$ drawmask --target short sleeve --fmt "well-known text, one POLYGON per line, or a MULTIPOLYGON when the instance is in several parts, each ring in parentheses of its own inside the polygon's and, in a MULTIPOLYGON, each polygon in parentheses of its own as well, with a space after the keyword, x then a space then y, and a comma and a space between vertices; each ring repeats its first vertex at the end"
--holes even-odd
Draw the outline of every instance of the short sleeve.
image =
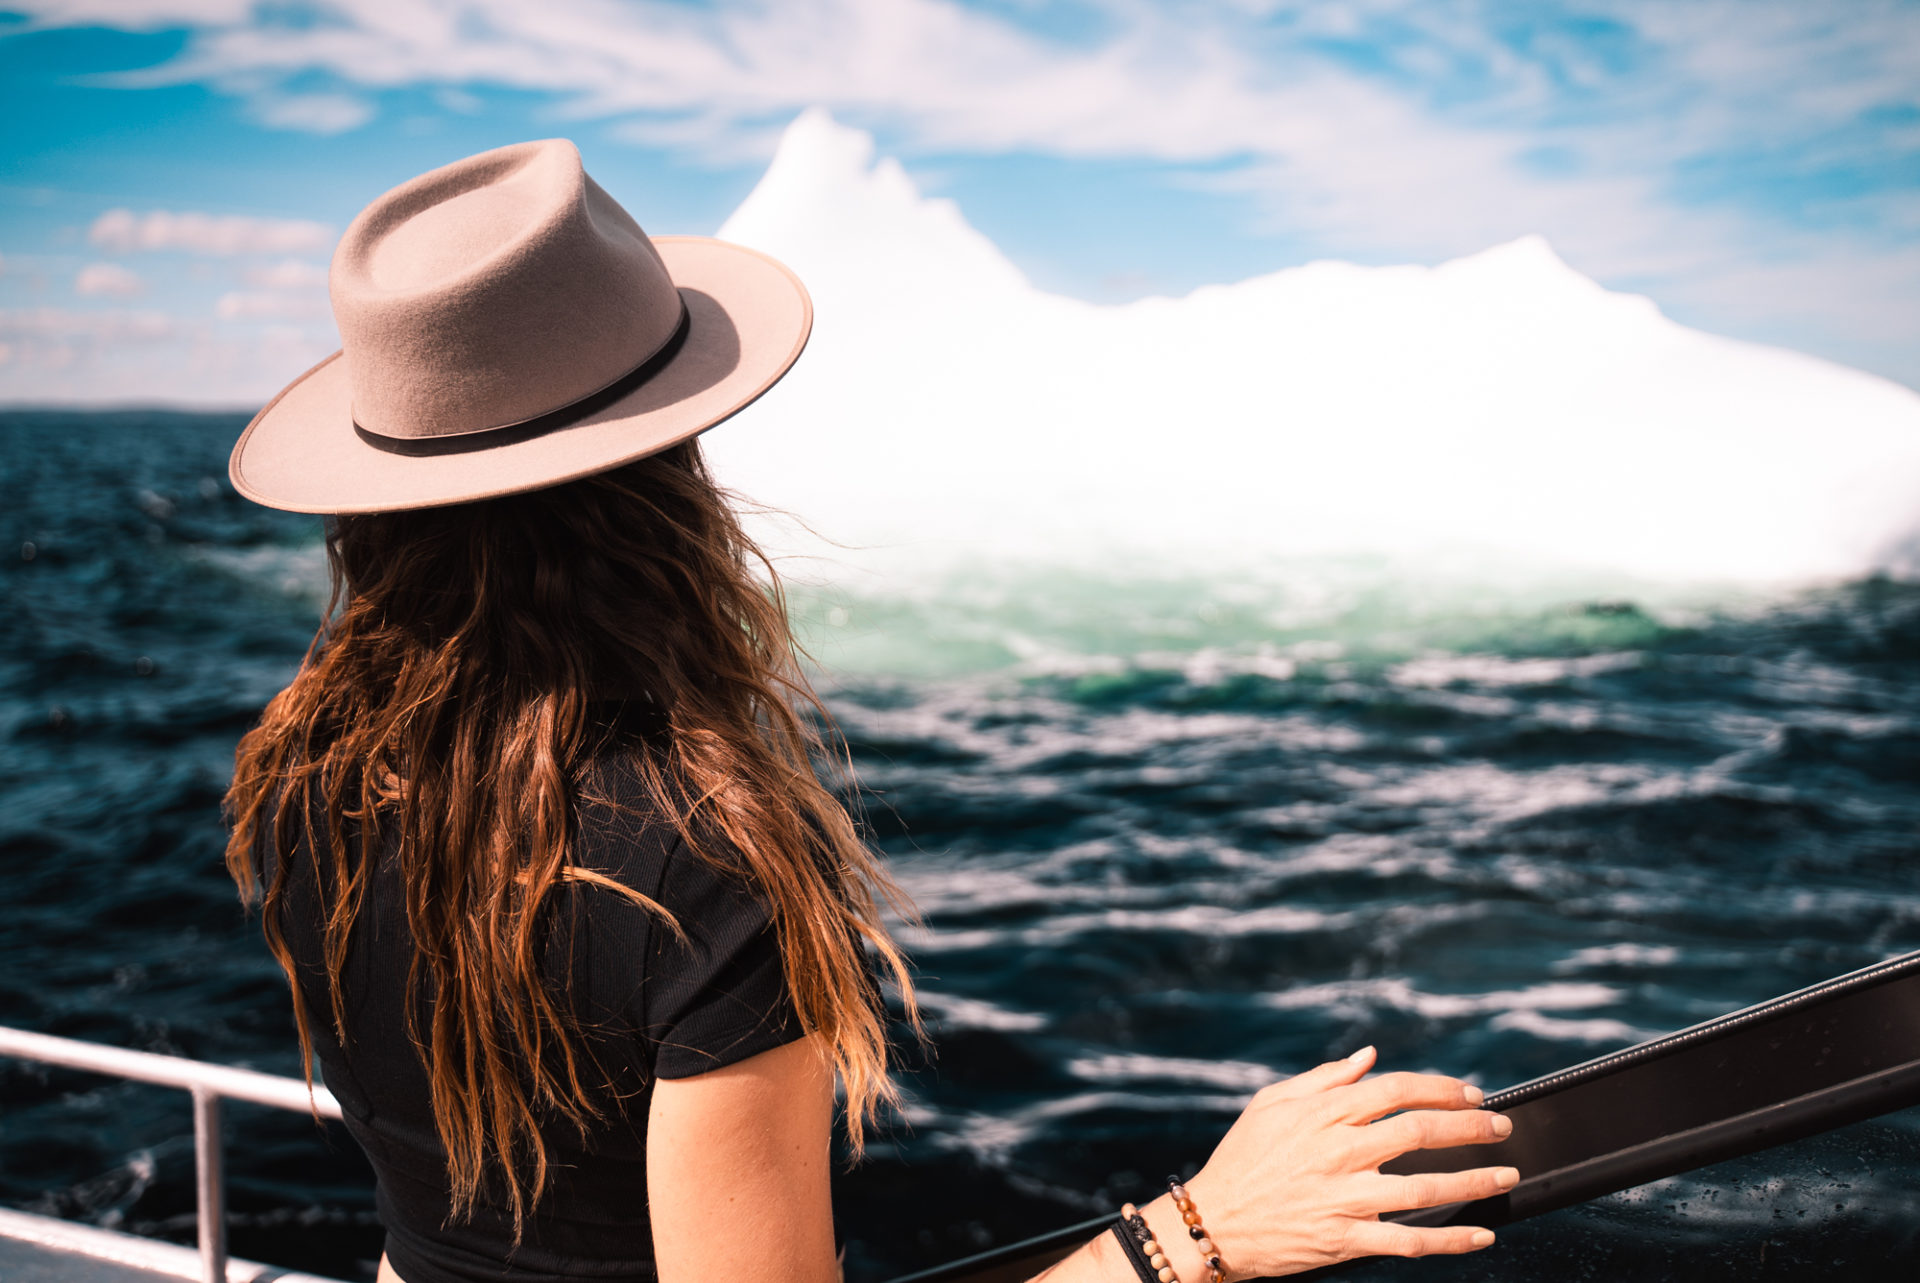
POLYGON ((646 979, 638 996, 641 1033, 654 1045, 656 1076, 669 1079, 688 1077, 714 1070, 798 1039, 803 1035, 785 975, 777 934, 766 899, 742 874, 729 873, 677 841, 663 868, 658 899, 675 917, 686 935, 684 942, 666 924, 656 924, 651 933, 646 979))

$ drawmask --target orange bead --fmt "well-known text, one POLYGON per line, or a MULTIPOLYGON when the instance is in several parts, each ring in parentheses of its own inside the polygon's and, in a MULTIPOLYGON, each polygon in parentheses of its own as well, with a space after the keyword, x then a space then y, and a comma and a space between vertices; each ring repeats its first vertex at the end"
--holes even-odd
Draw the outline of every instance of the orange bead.
POLYGON ((1200 1223, 1200 1219, 1197 1213, 1192 1211, 1187 1211, 1183 1213, 1183 1218, 1186 1224, 1190 1226, 1196 1226, 1200 1223))

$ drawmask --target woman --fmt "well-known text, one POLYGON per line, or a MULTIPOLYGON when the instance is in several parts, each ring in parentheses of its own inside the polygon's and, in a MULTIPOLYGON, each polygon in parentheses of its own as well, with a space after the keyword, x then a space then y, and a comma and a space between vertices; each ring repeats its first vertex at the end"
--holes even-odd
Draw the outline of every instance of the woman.
MULTIPOLYGON (((373 1163, 388 1241, 382 1279, 833 1279, 837 1274, 828 1190, 836 1082, 852 1146, 893 1090, 886 1075, 885 1008, 868 960, 885 970, 913 1015, 912 984, 877 910, 894 892, 814 768, 826 764, 775 579, 707 473, 693 437, 758 397, 797 359, 812 323, 806 292, 784 267, 748 250, 694 237, 652 240, 583 172, 572 144, 550 140, 486 152, 403 184, 362 211, 337 248, 329 283, 344 350, 299 378, 256 418, 235 448, 230 472, 241 493, 275 507, 328 514, 334 605, 302 671, 238 748, 229 864, 291 982, 298 1026, 373 1163)), ((1414 1178, 1380 1175, 1379 1163, 1414 1148, 1490 1142, 1505 1132, 1466 1083, 1401 1073, 1364 1081, 1371 1049, 1260 1092, 1202 1171, 1047 1272, 1052 1280, 1199 1280, 1281 1274, 1356 1255, 1468 1251, 1493 1241, 1484 1230, 1383 1225, 1379 1212, 1489 1197, 1518 1179, 1509 1168, 1414 1178)))

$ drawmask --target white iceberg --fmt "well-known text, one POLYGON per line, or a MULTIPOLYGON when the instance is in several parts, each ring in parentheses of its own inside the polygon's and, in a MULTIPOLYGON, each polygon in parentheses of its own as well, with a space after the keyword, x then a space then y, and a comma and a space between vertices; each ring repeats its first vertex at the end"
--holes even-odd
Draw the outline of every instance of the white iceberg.
POLYGON ((1281 556, 1360 552, 1406 557, 1513 559, 1671 580, 1780 583, 1859 574, 1901 558, 1920 522, 1920 395, 1887 380, 1805 355, 1694 331, 1665 318, 1648 298, 1610 292, 1561 262, 1543 238, 1528 237, 1435 267, 1317 263, 1174 297, 1102 306, 1041 292, 947 200, 925 198, 895 161, 875 158, 872 139, 813 110, 792 123, 764 177, 719 233, 788 261, 814 291, 818 318, 812 348, 782 388, 706 441, 722 480, 849 543, 961 556, 1134 559, 1159 565, 1215 566, 1281 556))

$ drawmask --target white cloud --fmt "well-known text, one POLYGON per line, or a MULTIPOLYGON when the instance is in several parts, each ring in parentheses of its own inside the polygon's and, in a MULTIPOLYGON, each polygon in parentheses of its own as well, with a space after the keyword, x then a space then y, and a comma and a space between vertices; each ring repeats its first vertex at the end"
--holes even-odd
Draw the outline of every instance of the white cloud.
MULTIPOLYGON (((1541 231, 1581 270, 1673 298, 1701 299, 1754 263, 1789 263, 1827 282, 1805 305, 1815 326, 1848 325, 1851 294, 1920 296, 1920 275, 1899 252, 1920 233, 1920 201, 1883 183, 1841 181, 1816 191, 1821 173, 1863 173, 1894 158, 1895 126, 1861 134, 1862 118, 1915 105, 1920 24, 1903 0, 1857 0, 1844 15, 1796 0, 1583 0, 1578 12, 1543 3, 1492 16, 1480 0, 1353 0, 1335 7, 1276 0, 1096 0, 1097 34, 1067 42, 1023 26, 1027 5, 974 9, 953 0, 632 0, 330 0, 301 10, 229 0, 15 0, 46 24, 185 25, 195 33, 172 63, 122 77, 127 84, 199 80, 250 98, 259 120, 289 129, 345 129, 363 123, 379 90, 423 84, 447 95, 484 85, 553 95, 562 116, 608 121, 610 134, 724 164, 769 154, 779 125, 811 104, 884 129, 904 154, 1035 152, 1063 157, 1141 159, 1206 170, 1191 180, 1251 197, 1267 229, 1312 253, 1432 261, 1541 231), (1784 201, 1740 168, 1755 164, 1795 191, 1784 201), (1364 65, 1328 53, 1329 42, 1368 53, 1364 65), (338 91, 289 93, 317 78, 338 91), (1853 228, 1854 241, 1836 249, 1834 227, 1853 228)), ((1887 350, 1920 350, 1920 321, 1910 317, 1878 341, 1887 350)), ((1746 324, 1742 305, 1717 310, 1731 328, 1746 324)))
POLYGON ((329 226, 316 222, 188 212, 153 211, 140 215, 121 207, 99 215, 89 230, 90 243, 114 252, 172 250, 212 256, 255 254, 294 254, 330 250, 336 232, 329 226))
POLYGON ((326 135, 346 132, 366 124, 376 113, 374 106, 363 98, 338 93, 314 93, 293 95, 264 95, 253 102, 252 109, 256 119, 270 127, 326 135))
POLYGON ((158 311, 102 310, 77 310, 43 307, 18 309, 0 309, 0 337, 26 342, 52 340, 76 340, 105 343, 147 343, 163 341, 177 336, 181 329, 172 317, 158 311))
POLYGON ((328 278, 327 268, 323 265, 297 259, 286 259, 274 264, 250 266, 244 270, 244 279, 248 285, 267 290, 289 290, 325 288, 328 278))
POLYGON ((113 308, 96 310, 41 307, 0 310, 0 344, 8 353, 0 379, 0 401, 59 401, 95 399, 143 389, 141 380, 128 378, 129 371, 152 361, 165 368, 169 354, 176 353, 192 331, 160 311, 113 308))
MULTIPOLYGON (((1243 154, 1287 162, 1294 185, 1363 174, 1372 153, 1364 138, 1384 128, 1415 146, 1493 141, 1496 150, 1603 122, 1605 137, 1635 144, 1635 162, 1670 159, 1717 139, 1752 139, 1762 119, 1769 138, 1821 136, 1873 105, 1911 101, 1920 27, 1898 0, 1861 0, 1840 22, 1820 6, 1746 0, 1589 0, 1575 17, 1611 20, 1642 56, 1616 68, 1599 47, 1554 29, 1558 6, 1538 5, 1531 39, 1503 37, 1475 0, 1353 0, 1337 8, 1276 3, 1105 2, 1102 36, 1072 45, 1034 33, 1013 17, 945 0, 726 0, 695 8, 673 0, 554 0, 332 0, 300 12, 227 0, 15 0, 49 24, 181 25, 199 34, 155 79, 209 79, 290 106, 280 122, 295 129, 361 123, 367 103, 334 93, 279 96, 278 81, 315 70, 364 87, 496 85, 561 94, 585 115, 640 114, 631 129, 704 147, 713 128, 762 140, 768 120, 816 103, 905 127, 918 145, 986 150, 1027 147, 1068 154, 1211 161, 1243 154), (1368 49, 1379 65, 1369 74, 1344 66, 1315 43, 1332 35, 1368 49), (1432 101, 1442 91, 1473 104, 1448 126, 1432 101)), ((1479 178, 1478 162, 1457 177, 1479 178)))
POLYGON ((327 314, 325 298, 285 292, 262 291, 257 292, 229 292, 222 295, 216 302, 216 315, 223 320, 291 320, 316 318, 327 314))
POLYGON ((37 25, 48 27, 100 26, 126 30, 152 30, 161 28, 224 25, 245 21, 256 7, 252 0, 16 0, 7 7, 12 11, 28 13, 37 25))
POLYGON ((271 324, 234 328, 151 310, 0 309, 0 402, 169 404, 216 408, 256 407, 292 377, 338 347, 330 327, 271 324))
POLYGON ((76 293, 85 296, 130 297, 143 293, 146 285, 139 275, 117 264, 105 262, 97 262, 85 265, 76 275, 73 287, 76 293))
POLYGON ((479 113, 484 107, 482 100, 475 95, 460 89, 451 87, 443 87, 434 92, 433 99, 442 109, 460 115, 473 115, 479 113))
MULTIPOLYGON (((1873 101, 1909 101, 1920 25, 1880 2, 1841 23, 1799 4, 1677 6, 1645 0, 1598 0, 1657 71, 1622 70, 1549 26, 1523 47, 1499 37, 1474 3, 1354 3, 1341 10, 1347 39, 1371 46, 1383 66, 1369 74, 1341 64, 1312 43, 1326 35, 1325 11, 1278 4, 1109 3, 1101 38, 1071 46, 950 0, 738 0, 697 8, 662 1, 583 0, 530 7, 521 0, 331 0, 319 21, 209 20, 176 62, 142 75, 152 79, 202 79, 259 93, 263 117, 292 128, 347 128, 364 120, 365 102, 326 94, 276 98, 275 82, 315 71, 359 87, 493 85, 559 94, 569 114, 617 120, 617 135, 725 161, 770 152, 773 126, 810 104, 889 127, 912 149, 1146 158, 1175 163, 1249 162, 1235 176, 1291 233, 1324 239, 1329 250, 1432 257, 1469 250, 1517 233, 1546 230, 1591 271, 1619 272, 1675 243, 1724 244, 1741 219, 1682 214, 1660 192, 1671 166, 1766 129, 1769 139, 1824 139, 1873 101), (1579 174, 1532 173, 1521 157, 1538 146, 1569 146, 1583 155, 1579 174), (1440 110, 1435 101, 1465 84, 1472 107, 1440 110)), ((185 14, 195 5, 158 0, 135 12, 185 14)))

